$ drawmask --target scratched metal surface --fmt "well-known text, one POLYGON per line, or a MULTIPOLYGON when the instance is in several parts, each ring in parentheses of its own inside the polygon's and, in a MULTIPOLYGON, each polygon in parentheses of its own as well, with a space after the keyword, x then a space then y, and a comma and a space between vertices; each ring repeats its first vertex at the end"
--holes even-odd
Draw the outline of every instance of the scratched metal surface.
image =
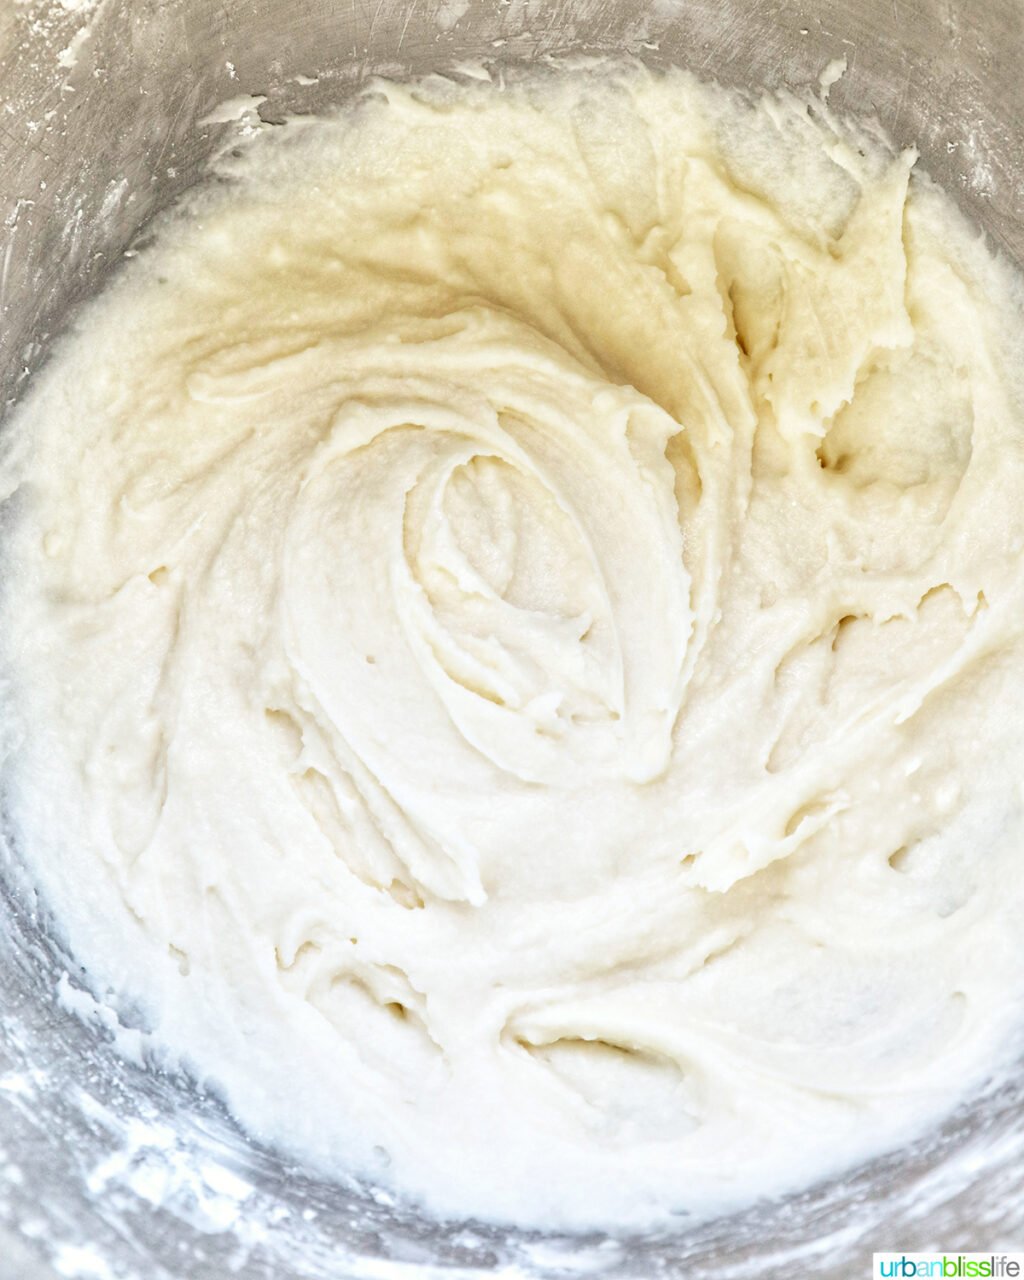
MULTIPOLYGON (((224 128, 195 126, 218 102, 244 92, 267 95, 260 114, 270 121, 337 102, 371 73, 409 76, 477 59, 516 63, 573 51, 633 52, 656 64, 677 63, 740 86, 813 86, 826 63, 845 54, 849 68, 830 98, 839 109, 876 115, 898 142, 919 145, 925 166, 1010 256, 1024 259, 1024 0, 429 0, 0 0, 0 406, 12 400, 72 308, 95 289, 150 218, 197 179, 224 128)), ((52 994, 62 971, 77 972, 19 869, 19 852, 4 835, 0 794, 0 1280, 45 1280, 55 1274, 113 1276, 119 1280, 340 1279, 365 1275, 463 1280, 507 1267, 554 1278, 592 1268, 609 1277, 774 1277, 798 1266, 827 1280, 866 1274, 872 1248, 1024 1248, 1024 1088, 1010 1084, 963 1109, 932 1140, 781 1205, 760 1206, 734 1218, 629 1241, 549 1239, 464 1224, 426 1223, 409 1207, 378 1204, 363 1188, 320 1184, 245 1140, 219 1105, 187 1083, 133 1065, 114 1052, 109 1033, 62 1013, 52 994), (238 1205, 218 1192, 225 1170, 250 1187, 238 1205)))

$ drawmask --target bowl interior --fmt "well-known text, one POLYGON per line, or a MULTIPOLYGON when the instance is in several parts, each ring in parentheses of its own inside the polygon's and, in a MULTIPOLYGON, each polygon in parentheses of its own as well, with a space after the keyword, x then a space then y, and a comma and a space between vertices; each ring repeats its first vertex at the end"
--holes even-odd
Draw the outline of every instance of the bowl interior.
MULTIPOLYGON (((269 124, 338 104, 374 73, 402 77, 449 71, 471 61, 507 66, 565 54, 631 54, 656 66, 678 64, 733 86, 814 91, 827 64, 845 58, 847 70, 829 94, 833 109, 875 117, 899 144, 918 146, 924 167, 1008 256, 1024 264, 1024 82, 1019 75, 1024 8, 1013 0, 819 0, 807 6, 778 0, 422 0, 28 0, 0 11, 0 405, 11 405, 73 308, 95 291, 159 211, 199 178, 213 150, 230 144, 238 123, 198 124, 223 101, 258 94, 260 118, 269 124)), ((1022 1088, 1008 1085, 963 1107, 936 1136, 828 1186, 726 1219, 630 1240, 554 1238, 466 1223, 435 1223, 359 1187, 322 1183, 244 1139, 215 1097, 132 1057, 139 1040, 100 1009, 21 868, 21 853, 5 830, 0 797, 0 1279, 59 1273, 218 1280, 224 1276, 325 1277, 386 1275, 477 1275, 515 1264, 528 1273, 707 1277, 775 1274, 801 1260, 822 1277, 865 1273, 873 1249, 994 1247, 1024 1233, 1024 1201, 1016 1194, 1024 1150, 1022 1088)))

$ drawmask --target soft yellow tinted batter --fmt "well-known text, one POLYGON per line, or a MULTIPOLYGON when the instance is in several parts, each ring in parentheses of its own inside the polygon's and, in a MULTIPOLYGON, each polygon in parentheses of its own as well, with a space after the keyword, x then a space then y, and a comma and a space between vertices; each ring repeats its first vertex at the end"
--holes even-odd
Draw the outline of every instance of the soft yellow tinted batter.
POLYGON ((103 989, 141 999, 163 1044, 216 1084, 248 1129, 329 1168, 370 1172, 441 1211, 572 1224, 650 1221, 682 1208, 703 1211, 820 1177, 921 1129, 987 1068, 1019 989, 1024 705, 1019 622, 1024 618, 1024 417, 1011 363, 1023 333, 1010 282, 937 192, 908 180, 912 159, 787 99, 750 106, 683 78, 594 69, 497 88, 379 86, 345 117, 272 131, 224 167, 233 183, 200 197, 128 268, 41 377, 16 427, 24 447, 3 635, 26 731, 16 762, 15 816, 76 950, 103 989))

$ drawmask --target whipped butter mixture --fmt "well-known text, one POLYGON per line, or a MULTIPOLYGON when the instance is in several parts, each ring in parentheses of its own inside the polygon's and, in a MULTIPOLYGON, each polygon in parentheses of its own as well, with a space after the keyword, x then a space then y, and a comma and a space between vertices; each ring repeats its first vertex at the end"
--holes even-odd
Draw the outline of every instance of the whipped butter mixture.
POLYGON ((882 139, 791 98, 751 104, 687 78, 613 68, 550 72, 509 85, 435 79, 412 89, 377 83, 344 115, 268 130, 219 165, 219 179, 166 221, 59 348, 9 428, 2 646, 8 695, 7 805, 21 844, 95 990, 143 1020, 166 1053, 223 1095, 247 1130, 324 1170, 383 1181, 436 1212, 563 1226, 641 1225, 807 1184, 922 1132, 990 1073, 1020 1008, 1024 757, 1024 326, 1016 283, 940 194, 882 139))

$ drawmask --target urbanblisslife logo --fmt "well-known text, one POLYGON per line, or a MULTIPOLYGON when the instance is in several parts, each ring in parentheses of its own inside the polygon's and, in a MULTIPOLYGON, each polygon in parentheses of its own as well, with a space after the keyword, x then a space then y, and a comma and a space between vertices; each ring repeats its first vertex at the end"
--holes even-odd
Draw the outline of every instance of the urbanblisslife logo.
POLYGON ((945 1280, 966 1280, 970 1278, 1024 1278, 1024 1252, 1006 1253, 874 1253, 872 1280, 918 1280, 935 1277, 945 1280))

